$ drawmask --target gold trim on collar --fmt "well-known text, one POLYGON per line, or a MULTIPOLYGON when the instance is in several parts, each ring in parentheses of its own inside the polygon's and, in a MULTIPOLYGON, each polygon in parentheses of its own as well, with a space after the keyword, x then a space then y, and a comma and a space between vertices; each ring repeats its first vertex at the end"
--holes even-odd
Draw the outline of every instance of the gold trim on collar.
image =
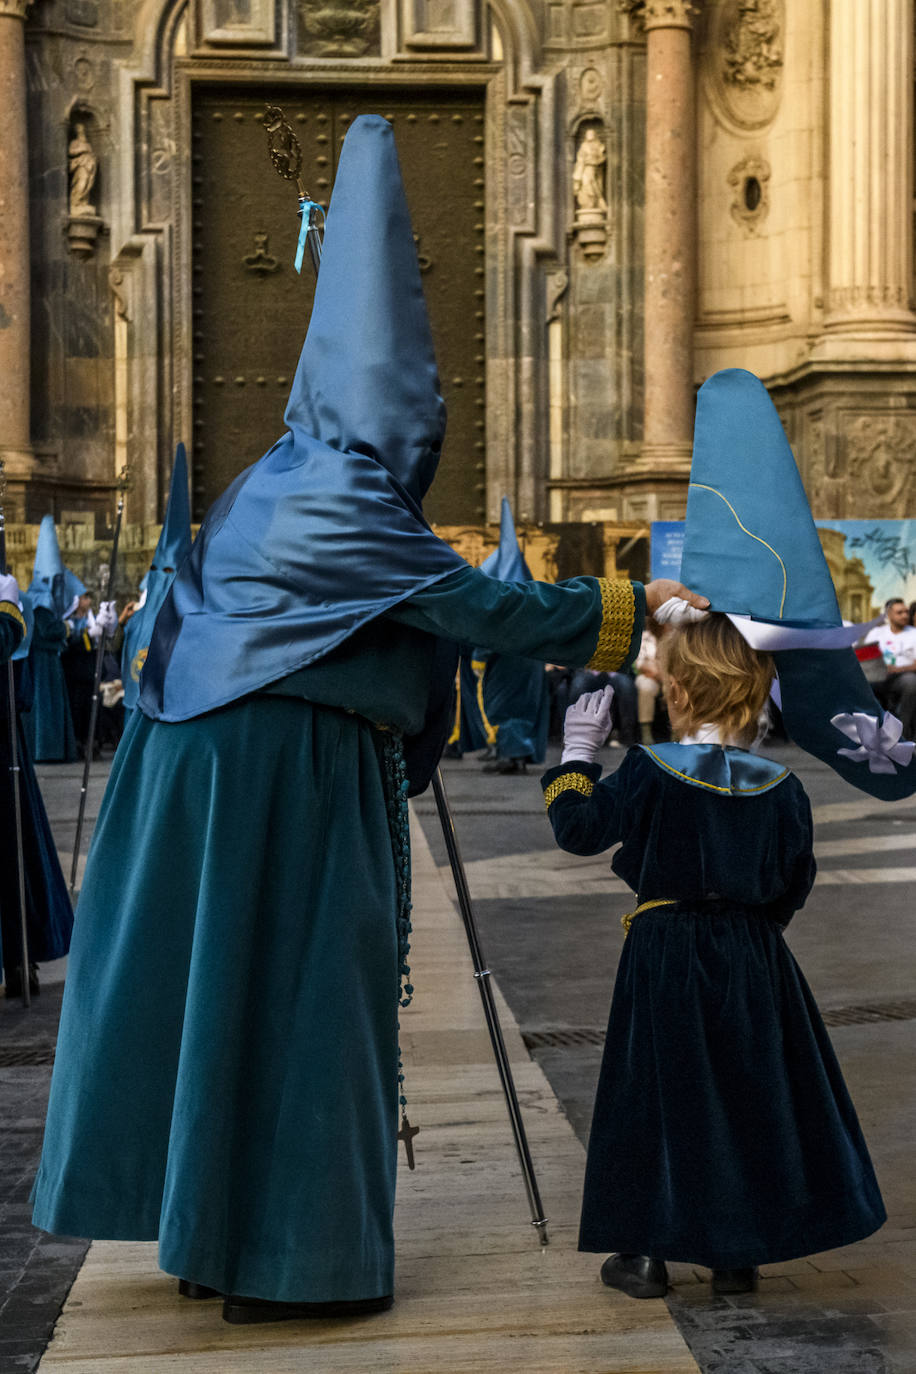
POLYGON ((26 623, 23 615, 16 604, 8 601, 0 601, 0 612, 13 618, 21 626, 24 637, 27 632, 26 623))
POLYGON ((725 787, 710 783, 675 768, 666 762, 647 745, 642 745, 643 750, 651 756, 662 769, 697 786, 710 790, 728 795, 742 795, 754 793, 769 789, 785 778, 790 771, 787 767, 777 776, 758 786, 747 788, 725 787))
POLYGON ((602 619, 595 650, 585 667, 598 671, 614 671, 620 668, 626 659, 632 641, 636 603, 632 583, 627 580, 611 580, 598 578, 602 602, 602 619))
POLYGON ((577 772, 572 772, 559 776, 544 789, 545 806, 549 810, 551 804, 564 792, 568 790, 574 790, 587 797, 591 795, 594 789, 594 782, 585 775, 577 772))

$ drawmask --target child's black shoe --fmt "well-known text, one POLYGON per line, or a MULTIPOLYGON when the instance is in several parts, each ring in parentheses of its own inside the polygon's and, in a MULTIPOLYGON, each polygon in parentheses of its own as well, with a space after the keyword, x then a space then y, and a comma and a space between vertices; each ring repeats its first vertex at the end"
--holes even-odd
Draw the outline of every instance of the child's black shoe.
POLYGON ((665 1296, 668 1286, 668 1278, 665 1263, 643 1255, 620 1253, 610 1256, 601 1267, 601 1281, 607 1286, 615 1288, 634 1298, 657 1298, 665 1296))

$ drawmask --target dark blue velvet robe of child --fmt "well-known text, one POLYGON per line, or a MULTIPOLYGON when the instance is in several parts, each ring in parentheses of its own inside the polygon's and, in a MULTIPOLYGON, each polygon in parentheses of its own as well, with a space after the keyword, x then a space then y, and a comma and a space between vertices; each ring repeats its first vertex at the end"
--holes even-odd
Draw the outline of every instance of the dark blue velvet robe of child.
POLYGON ((611 868, 639 894, 639 901, 677 899, 635 916, 621 954, 592 1122, 579 1242, 582 1251, 630 1252, 717 1268, 773 1263, 851 1243, 878 1229, 886 1215, 856 1114, 813 996, 784 940, 783 928, 808 895, 815 877, 810 802, 795 775, 742 750, 707 744, 630 749, 617 772, 601 780, 598 765, 575 763, 546 772, 543 781, 556 841, 569 852, 593 855, 622 841, 611 868))

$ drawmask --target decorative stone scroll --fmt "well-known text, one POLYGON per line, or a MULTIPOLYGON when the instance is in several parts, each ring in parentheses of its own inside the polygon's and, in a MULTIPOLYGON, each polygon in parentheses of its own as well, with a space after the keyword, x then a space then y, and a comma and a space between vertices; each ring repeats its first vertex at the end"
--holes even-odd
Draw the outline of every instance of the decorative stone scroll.
POLYGON ((732 168, 726 179, 733 190, 733 198, 730 210, 732 218, 748 236, 756 235, 769 212, 768 184, 771 176, 770 164, 763 158, 753 154, 748 154, 732 168))

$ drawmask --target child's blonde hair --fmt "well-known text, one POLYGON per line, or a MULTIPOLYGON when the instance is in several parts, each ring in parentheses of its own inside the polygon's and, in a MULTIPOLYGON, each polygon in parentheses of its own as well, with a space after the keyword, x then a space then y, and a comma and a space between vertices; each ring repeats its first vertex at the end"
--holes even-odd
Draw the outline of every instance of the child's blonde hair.
POLYGON ((683 688, 688 700, 680 722, 687 732, 707 723, 717 724, 725 735, 743 742, 751 742, 756 735, 759 715, 765 704, 776 670, 770 654, 753 651, 724 614, 710 613, 700 621, 681 627, 663 639, 661 652, 664 670, 669 677, 683 688))

